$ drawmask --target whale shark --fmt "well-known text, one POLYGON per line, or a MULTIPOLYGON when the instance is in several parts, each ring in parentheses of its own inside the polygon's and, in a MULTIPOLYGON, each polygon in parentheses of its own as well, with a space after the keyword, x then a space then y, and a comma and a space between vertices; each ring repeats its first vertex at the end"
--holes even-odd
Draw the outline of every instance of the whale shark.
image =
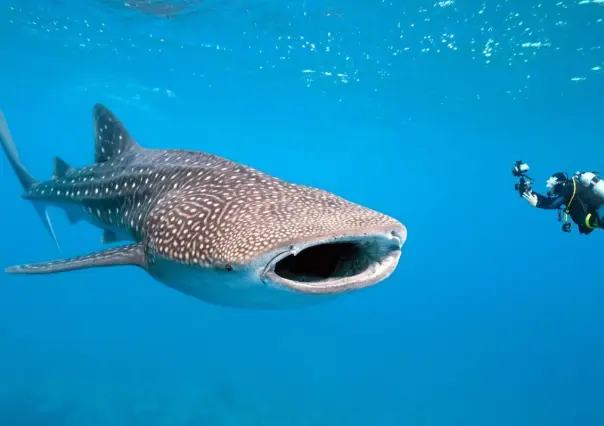
POLYGON ((48 213, 48 207, 60 207, 72 225, 84 220, 102 231, 101 242, 110 246, 105 249, 74 257, 7 267, 5 271, 11 274, 49 274, 103 267, 135 266, 168 287, 211 304, 238 308, 277 309, 304 306, 370 287, 387 279, 397 267, 407 235, 407 228, 394 218, 321 189, 285 181, 250 167, 210 153, 177 149, 153 149, 144 147, 135 140, 115 114, 102 104, 96 104, 93 109, 95 145, 93 164, 77 168, 55 156, 53 178, 40 182, 30 174, 21 161, 4 115, 0 110, 0 144, 24 191, 21 197, 31 202, 47 230, 58 246, 57 238, 48 213))

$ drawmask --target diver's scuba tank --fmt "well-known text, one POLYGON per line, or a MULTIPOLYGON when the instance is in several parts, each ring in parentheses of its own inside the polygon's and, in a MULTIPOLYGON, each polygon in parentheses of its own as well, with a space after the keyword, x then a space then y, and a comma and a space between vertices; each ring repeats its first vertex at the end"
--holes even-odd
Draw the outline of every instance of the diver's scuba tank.
POLYGON ((595 173, 589 172, 579 173, 579 182, 584 186, 589 189, 602 200, 604 201, 604 180, 600 179, 595 173))

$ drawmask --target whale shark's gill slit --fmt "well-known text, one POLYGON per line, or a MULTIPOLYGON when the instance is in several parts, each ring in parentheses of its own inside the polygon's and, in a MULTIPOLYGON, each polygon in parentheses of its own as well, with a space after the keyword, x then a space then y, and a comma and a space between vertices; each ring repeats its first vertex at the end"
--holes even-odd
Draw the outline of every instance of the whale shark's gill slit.
POLYGON ((275 273, 282 278, 298 282, 310 283, 324 281, 328 279, 344 278, 357 275, 365 271, 376 262, 376 250, 380 251, 375 242, 350 242, 342 242, 321 244, 306 248, 296 255, 289 255, 275 263, 275 273))

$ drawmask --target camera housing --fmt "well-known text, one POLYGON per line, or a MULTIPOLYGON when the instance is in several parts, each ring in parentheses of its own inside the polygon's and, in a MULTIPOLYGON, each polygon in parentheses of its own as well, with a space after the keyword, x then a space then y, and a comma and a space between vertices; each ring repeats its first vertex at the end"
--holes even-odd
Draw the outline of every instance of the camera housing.
POLYGON ((529 168, 528 164, 521 161, 522 160, 517 160, 514 165, 512 172, 515 177, 520 177, 524 175, 528 172, 529 168))
POLYGON ((526 192, 531 190, 531 185, 534 180, 525 174, 528 172, 529 168, 528 164, 523 162, 522 160, 517 160, 514 164, 512 171, 513 176, 520 178, 515 185, 515 189, 519 194, 522 198, 522 194, 526 192))

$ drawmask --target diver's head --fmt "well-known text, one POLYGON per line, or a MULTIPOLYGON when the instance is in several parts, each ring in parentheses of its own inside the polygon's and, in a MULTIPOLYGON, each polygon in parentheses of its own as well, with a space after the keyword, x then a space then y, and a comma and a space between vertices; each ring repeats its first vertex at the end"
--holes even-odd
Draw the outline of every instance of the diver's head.
POLYGON ((560 191, 564 185, 568 180, 568 175, 563 172, 558 172, 550 176, 546 182, 546 185, 548 189, 550 194, 554 195, 558 195, 560 191))

